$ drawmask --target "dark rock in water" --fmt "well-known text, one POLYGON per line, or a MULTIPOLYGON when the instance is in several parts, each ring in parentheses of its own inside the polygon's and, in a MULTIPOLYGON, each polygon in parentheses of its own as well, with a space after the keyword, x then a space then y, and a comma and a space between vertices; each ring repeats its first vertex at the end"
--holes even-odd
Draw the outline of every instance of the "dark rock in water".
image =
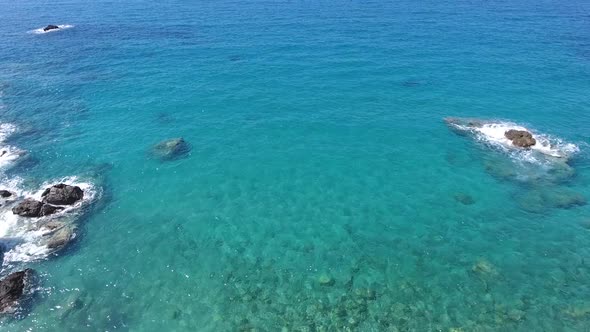
POLYGON ((190 151, 190 147, 188 143, 182 138, 175 138, 163 141, 155 145, 152 150, 153 155, 158 158, 164 160, 170 160, 180 158, 186 156, 190 151))
POLYGON ((508 139, 512 141, 512 144, 519 147, 528 148, 536 144, 536 140, 535 140, 530 132, 522 130, 516 130, 513 129, 506 131, 504 135, 508 139))
POLYGON ((83 190, 77 186, 72 186, 61 183, 46 189, 42 194, 44 204, 45 203, 60 205, 70 205, 84 198, 83 190))
POLYGON ((47 25, 44 29, 43 27, 43 31, 47 31, 57 29, 59 29, 59 26, 53 25, 47 25))
POLYGON ((459 202, 465 205, 471 205, 475 203, 475 201, 472 196, 469 195, 464 193, 458 193, 454 195, 454 199, 458 202, 459 202))
POLYGON ((21 202, 11 210, 14 214, 25 217, 40 217, 50 215, 64 208, 57 207, 34 200, 29 198, 21 202))
POLYGON ((5 190, 0 190, 0 197, 3 198, 7 198, 13 196, 13 193, 9 191, 5 190))
POLYGON ((33 272, 30 268, 25 270, 12 273, 0 281, 0 313, 9 313, 13 311, 25 292, 28 283, 33 272))
POLYGON ((420 85, 420 82, 413 80, 407 80, 403 82, 402 81, 402 86, 407 87, 415 87, 420 85))

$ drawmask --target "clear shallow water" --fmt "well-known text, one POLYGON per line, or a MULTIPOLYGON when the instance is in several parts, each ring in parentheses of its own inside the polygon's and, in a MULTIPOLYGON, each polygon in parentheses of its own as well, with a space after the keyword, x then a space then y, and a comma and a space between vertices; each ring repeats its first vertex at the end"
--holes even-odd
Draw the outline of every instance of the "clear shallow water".
POLYGON ((0 33, 0 121, 19 128, 2 143, 28 152, 21 162, 3 169, 4 185, 19 178, 22 191, 37 191, 41 185, 70 175, 99 187, 100 197, 77 218, 77 238, 64 250, 43 260, 4 262, 2 275, 26 265, 38 271, 40 288, 26 317, 2 322, 1 330, 95 331, 232 330, 451 330, 584 330, 590 322, 589 206, 564 204, 570 197, 589 197, 590 68, 589 5, 581 1, 566 4, 555 1, 382 3, 334 2, 128 2, 1 2, 4 29, 0 33), (577 146, 581 150, 568 161, 574 172, 555 173, 469 135, 459 135, 442 121, 449 116, 510 121, 577 146), (165 162, 149 159, 149 147, 164 139, 182 136, 193 146, 188 158, 165 162), (33 31, 49 23, 73 25, 69 29, 43 34, 33 31))

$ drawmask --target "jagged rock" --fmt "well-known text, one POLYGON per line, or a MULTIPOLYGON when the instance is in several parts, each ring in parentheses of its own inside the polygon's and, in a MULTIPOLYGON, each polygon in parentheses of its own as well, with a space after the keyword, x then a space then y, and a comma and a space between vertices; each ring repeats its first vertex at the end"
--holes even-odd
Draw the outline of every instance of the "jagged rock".
POLYGON ((84 195, 83 191, 80 187, 76 186, 72 186, 61 183, 46 189, 42 194, 43 199, 41 200, 45 203, 57 205, 69 205, 73 204, 79 200, 83 199, 84 195))
POLYGON ((511 140, 513 145, 519 147, 528 148, 536 144, 536 140, 535 140, 530 132, 522 130, 516 130, 513 129, 506 131, 504 135, 507 139, 511 140))
POLYGON ((21 202, 11 210, 14 214, 25 217, 40 217, 50 215, 64 208, 57 207, 34 200, 29 198, 21 202))
POLYGON ((0 313, 8 313, 14 310, 16 305, 23 295, 33 271, 30 269, 25 269, 25 270, 12 273, 0 281, 0 313))
POLYGON ((53 25, 47 25, 44 29, 43 27, 43 31, 47 31, 57 29, 59 29, 59 26, 53 25))
POLYGON ((156 157, 163 160, 170 160, 180 158, 186 156, 190 151, 190 145, 182 138, 176 138, 163 141, 155 145, 152 149, 152 154, 156 157))

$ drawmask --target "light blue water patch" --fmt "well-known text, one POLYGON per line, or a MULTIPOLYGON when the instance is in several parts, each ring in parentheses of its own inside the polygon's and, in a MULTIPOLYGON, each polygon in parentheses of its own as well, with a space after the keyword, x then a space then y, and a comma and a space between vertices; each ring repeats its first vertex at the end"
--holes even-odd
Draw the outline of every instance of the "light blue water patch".
POLYGON ((26 238, 30 246, 5 253, 1 276, 27 266, 38 271, 36 294, 19 319, 3 319, 1 329, 9 331, 163 331, 279 331, 582 331, 590 324, 589 251, 590 117, 590 41, 587 36, 589 5, 582 1, 416 2, 194 2, 45 2, 0 0, 3 28, 0 34, 0 122, 16 126, 0 144, 26 153, 2 167, 2 185, 27 196, 63 178, 92 185, 98 196, 73 215, 76 237, 63 251, 30 256, 32 248, 43 249, 43 239, 30 234, 35 225, 14 218, 6 206, 0 213, 0 230, 26 238), (578 150, 566 158, 540 157, 515 150, 476 130, 458 131, 443 120, 450 116, 525 127, 557 149, 571 144, 578 150), (153 145, 178 136, 190 144, 190 152, 169 160, 154 159, 153 145), (47 34, 34 31, 48 24, 73 26, 47 34))

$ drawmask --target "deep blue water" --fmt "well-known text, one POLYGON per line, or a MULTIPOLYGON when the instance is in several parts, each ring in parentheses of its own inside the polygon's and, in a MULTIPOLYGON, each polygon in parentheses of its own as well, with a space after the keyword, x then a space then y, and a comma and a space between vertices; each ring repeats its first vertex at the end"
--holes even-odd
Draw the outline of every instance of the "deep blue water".
POLYGON ((26 197, 59 180, 84 185, 94 196, 75 212, 59 217, 76 226, 76 238, 60 251, 48 254, 33 229, 38 221, 17 219, 6 206, 0 212, 0 240, 7 247, 0 276, 25 267, 35 268, 38 280, 32 297, 16 319, 4 318, 0 331, 583 331, 590 325, 590 175, 590 3, 586 1, 375 1, 126 1, 0 1, 0 122, 6 138, 0 145, 28 152, 14 161, 0 163, 1 185, 26 197), (472 118, 507 127, 524 126, 567 159, 508 148, 479 130, 459 131, 443 122, 446 117, 472 118), (154 143, 182 136, 191 146, 190 154, 162 162, 149 153, 154 143), (41 34, 34 31, 48 24, 71 25, 68 29, 41 34), (19 245, 8 246, 7 238, 20 238, 19 245))

